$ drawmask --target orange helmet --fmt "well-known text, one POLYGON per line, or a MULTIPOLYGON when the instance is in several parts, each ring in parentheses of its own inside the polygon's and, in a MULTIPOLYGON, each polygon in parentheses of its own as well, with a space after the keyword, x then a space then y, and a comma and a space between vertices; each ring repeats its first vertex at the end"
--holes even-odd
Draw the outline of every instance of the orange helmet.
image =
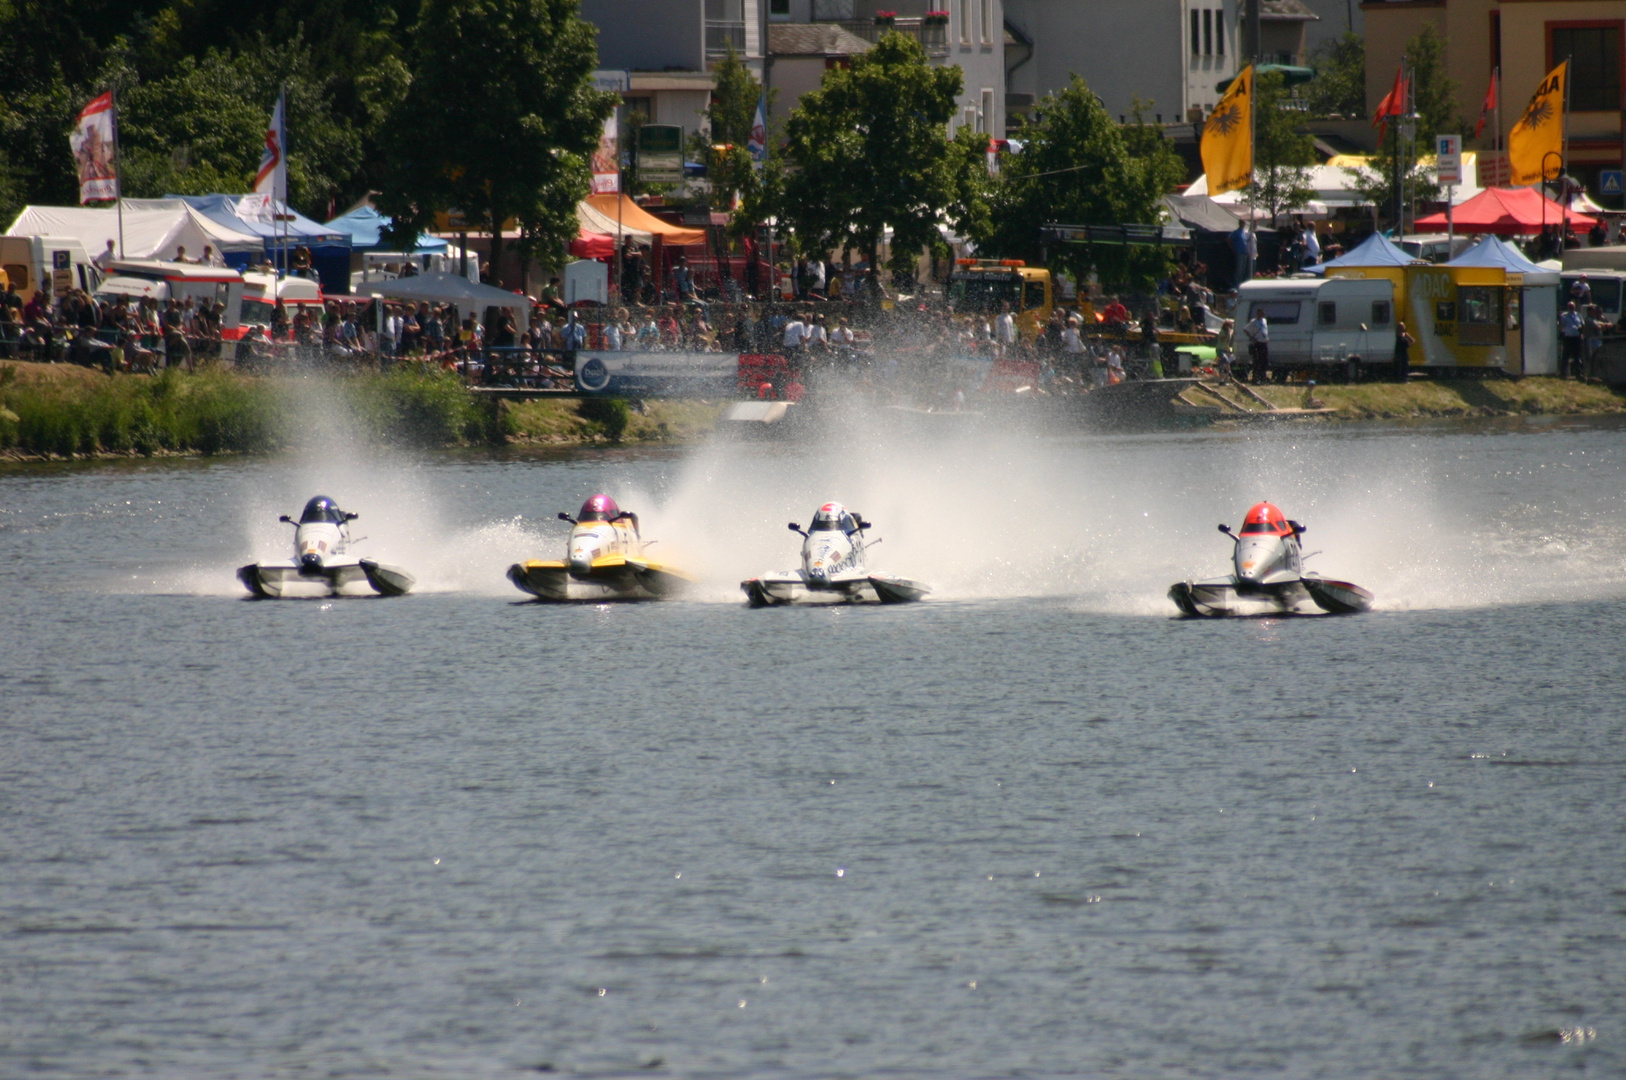
POLYGON ((1260 534, 1283 536, 1290 535, 1294 530, 1278 507, 1268 502, 1260 502, 1249 509, 1245 517, 1241 533, 1245 535, 1256 535, 1260 534))

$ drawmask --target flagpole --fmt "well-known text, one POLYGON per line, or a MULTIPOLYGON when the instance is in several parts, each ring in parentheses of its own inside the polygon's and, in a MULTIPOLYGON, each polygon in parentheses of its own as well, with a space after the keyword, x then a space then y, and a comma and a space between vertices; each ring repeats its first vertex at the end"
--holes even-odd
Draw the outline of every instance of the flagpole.
MULTIPOLYGON (((281 129, 278 133, 281 153, 280 172, 282 180, 281 204, 280 217, 283 223, 283 238, 280 246, 283 265, 283 278, 286 279, 289 260, 287 247, 288 237, 288 164, 286 84, 282 84, 279 88, 278 115, 281 129)), ((276 183, 273 179, 273 194, 275 199, 276 183)), ((275 234, 275 222, 273 228, 275 234)))
POLYGON ((119 240, 118 249, 120 258, 125 257, 125 247, 122 208, 123 198, 118 129, 116 87, 110 91, 110 110, 112 114, 113 154, 113 161, 115 177, 118 235, 119 240))
POLYGON ((1568 119, 1570 108, 1570 94, 1573 71, 1572 65, 1573 55, 1566 56, 1564 80, 1564 102, 1561 132, 1562 141, 1561 148, 1560 188, 1562 201, 1561 206, 1561 228, 1558 259, 1562 262, 1568 231, 1569 192, 1567 179, 1568 119))

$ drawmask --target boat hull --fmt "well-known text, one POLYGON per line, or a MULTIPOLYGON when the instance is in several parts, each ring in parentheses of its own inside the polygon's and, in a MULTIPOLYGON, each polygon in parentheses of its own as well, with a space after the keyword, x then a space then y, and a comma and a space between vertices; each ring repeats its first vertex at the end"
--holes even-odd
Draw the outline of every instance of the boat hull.
POLYGON ((665 600, 680 596, 694 581, 691 576, 672 567, 643 560, 612 556, 595 561, 587 574, 574 573, 566 562, 559 560, 530 560, 510 566, 507 576, 516 587, 539 600, 550 602, 603 602, 665 600))
POLYGON ((344 562, 310 570, 290 562, 260 563, 243 566, 236 572, 240 581, 256 599, 272 599, 305 596, 402 596, 415 586, 415 578, 400 567, 364 559, 344 562))
POLYGON ((882 573, 862 573, 825 582, 812 582, 799 570, 767 574, 741 582, 741 587, 751 607, 870 603, 893 604, 918 601, 930 593, 930 588, 922 583, 882 573))
POLYGON ((1304 577, 1285 582, 1261 586, 1242 586, 1233 578, 1199 582, 1179 582, 1170 587, 1167 595, 1187 617, 1217 618, 1274 615, 1352 614, 1370 610, 1374 597, 1370 592, 1351 583, 1311 577, 1304 577))

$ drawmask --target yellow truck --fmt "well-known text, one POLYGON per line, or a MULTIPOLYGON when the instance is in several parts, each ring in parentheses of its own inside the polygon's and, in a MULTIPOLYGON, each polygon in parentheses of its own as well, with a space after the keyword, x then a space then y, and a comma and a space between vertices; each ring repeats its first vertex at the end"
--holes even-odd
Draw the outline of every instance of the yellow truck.
POLYGON ((956 261, 947 284, 946 294, 955 312, 998 315, 1004 303, 1010 303, 1019 338, 1030 341, 1037 337, 1051 316, 1054 304, 1054 291, 1051 273, 1046 269, 1028 266, 1021 260, 995 260, 961 259, 956 261))

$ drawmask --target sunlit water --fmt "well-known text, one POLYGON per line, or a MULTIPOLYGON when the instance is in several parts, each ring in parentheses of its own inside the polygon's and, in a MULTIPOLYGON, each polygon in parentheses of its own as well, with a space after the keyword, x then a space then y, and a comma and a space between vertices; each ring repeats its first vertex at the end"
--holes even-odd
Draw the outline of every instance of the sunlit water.
POLYGON ((906 441, 841 430, 805 448, 742 445, 533 457, 391 455, 347 443, 328 417, 321 451, 268 460, 15 468, 0 477, 0 1076, 497 1077, 531 1074, 716 1076, 1517 1077, 1626 1075, 1626 850, 1622 643, 1626 640, 1626 448, 1622 428, 1593 424, 1322 428, 1229 434, 906 441), (1377 592, 1379 610, 1349 619, 1181 621, 1163 594, 1172 580, 1222 571, 1230 544, 1213 529, 1264 497, 1307 524, 1311 566, 1377 592), (565 530, 552 516, 601 489, 639 513, 657 551, 706 578, 695 602, 611 607, 522 605, 502 570, 519 557, 557 556, 565 530), (797 539, 784 526, 836 497, 877 523, 873 566, 934 583, 934 598, 913 607, 747 611, 737 581, 795 563, 797 539), (320 492, 361 513, 362 549, 414 572, 421 588, 403 600, 248 602, 232 574, 238 564, 286 554, 290 530, 275 520, 320 492))

